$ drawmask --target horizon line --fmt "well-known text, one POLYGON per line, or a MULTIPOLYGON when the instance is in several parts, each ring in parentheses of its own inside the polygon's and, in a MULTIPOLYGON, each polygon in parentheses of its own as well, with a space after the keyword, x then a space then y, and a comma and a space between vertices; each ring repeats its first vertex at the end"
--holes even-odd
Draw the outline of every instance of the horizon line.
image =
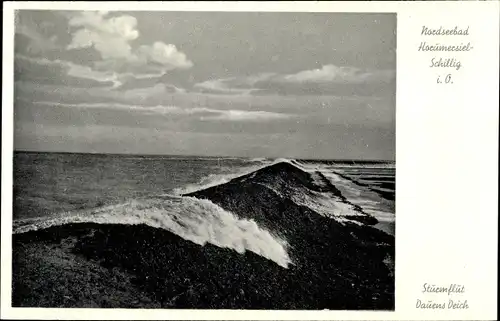
POLYGON ((374 162, 385 163, 395 163, 395 160, 379 159, 360 159, 338 158, 314 158, 294 157, 278 156, 274 157, 260 156, 243 156, 221 155, 199 155, 177 154, 153 154, 145 153, 147 154, 131 153, 115 153, 93 152, 80 152, 58 151, 50 151, 28 150, 18 150, 14 149, 13 152, 16 153, 33 153, 56 154, 75 154, 111 156, 147 156, 160 157, 164 156, 173 157, 183 157, 194 158, 198 157, 215 158, 228 158, 247 159, 256 158, 273 159, 286 158, 298 160, 302 160, 309 161, 307 160, 330 161, 357 162, 374 162))

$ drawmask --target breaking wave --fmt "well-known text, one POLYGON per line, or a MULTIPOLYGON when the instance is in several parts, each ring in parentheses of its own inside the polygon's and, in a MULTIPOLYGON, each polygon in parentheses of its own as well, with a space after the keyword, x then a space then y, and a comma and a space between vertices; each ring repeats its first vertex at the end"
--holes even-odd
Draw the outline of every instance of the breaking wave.
POLYGON ((274 164, 282 162, 292 163, 293 160, 281 158, 277 159, 256 158, 248 161, 250 165, 243 167, 231 168, 233 167, 227 167, 223 173, 211 174, 200 179, 197 183, 184 185, 186 186, 173 189, 173 195, 180 195, 187 194, 219 185, 224 184, 234 179, 251 173, 274 164))
POLYGON ((208 200, 191 197, 163 196, 145 200, 134 200, 118 205, 108 206, 86 211, 66 213, 54 218, 48 219, 44 218, 20 220, 14 223, 14 233, 20 233, 47 228, 53 226, 76 223, 123 224, 133 225, 144 224, 153 227, 167 230, 185 239, 200 245, 210 243, 219 247, 231 248, 241 254, 248 250, 275 262, 286 269, 291 262, 286 250, 287 242, 273 235, 268 231, 259 227, 255 221, 246 219, 241 219, 208 200))

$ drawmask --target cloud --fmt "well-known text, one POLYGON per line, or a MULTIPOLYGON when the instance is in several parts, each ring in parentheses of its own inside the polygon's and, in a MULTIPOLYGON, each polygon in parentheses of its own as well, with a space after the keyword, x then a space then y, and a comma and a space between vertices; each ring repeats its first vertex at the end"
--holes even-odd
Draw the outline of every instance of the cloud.
POLYGON ((135 17, 125 15, 106 19, 107 12, 103 12, 83 11, 71 18, 68 22, 69 26, 76 28, 71 43, 66 47, 69 49, 87 48, 93 46, 101 55, 103 59, 123 58, 127 59, 132 56, 132 48, 129 42, 138 38, 140 33, 136 30, 137 22, 135 17))
POLYGON ((206 93, 214 93, 235 94, 246 95, 250 94, 253 88, 242 88, 230 87, 232 83, 237 78, 228 78, 225 79, 208 80, 194 85, 194 88, 201 92, 206 93))
POLYGON ((176 93, 181 93, 185 92, 185 90, 172 85, 164 84, 160 83, 153 86, 148 87, 130 88, 123 90, 121 86, 115 94, 120 96, 125 99, 133 99, 137 100, 142 101, 152 97, 161 97, 162 95, 176 93))
MULTIPOLYGON (((78 78, 95 81, 99 84, 106 83, 116 89, 129 81, 133 83, 138 79, 157 78, 163 76, 167 71, 190 68, 194 65, 183 52, 179 51, 175 45, 157 41, 150 45, 144 45, 134 48, 134 41, 139 39, 140 34, 137 28, 138 21, 134 16, 93 11, 73 12, 62 12, 58 15, 41 13, 34 14, 29 12, 16 13, 16 58, 18 63, 27 61, 31 65, 27 67, 20 66, 24 74, 18 76, 24 80, 29 80, 29 76, 44 83, 64 84, 69 82, 73 83, 78 81, 68 78, 78 78), (56 69, 42 71, 43 67, 56 69), (64 26, 68 26, 67 33, 63 32, 64 26), (35 75, 30 68, 39 73, 35 75), (61 79, 49 79, 54 77, 61 77, 61 79), (42 72, 47 74, 44 78, 42 72)), ((174 93, 183 90, 171 88, 174 93)), ((91 82, 79 81, 90 86, 91 82)))
POLYGON ((261 95, 272 94, 295 95, 338 95, 342 96, 371 95, 388 91, 395 78, 395 73, 390 70, 363 70, 352 67, 340 67, 330 64, 317 69, 309 70, 305 70, 291 74, 285 74, 265 73, 243 77, 237 77, 209 80, 197 84, 193 87, 203 92, 207 92, 223 94, 229 93, 236 94, 244 94, 261 95))
POLYGON ((141 90, 153 90, 154 88, 154 93, 183 93, 187 91, 185 89, 167 82, 171 79, 169 79, 163 75, 148 74, 150 75, 142 75, 138 77, 130 74, 123 74, 121 78, 123 84, 115 90, 122 92, 125 92, 141 90))
POLYGON ((127 15, 114 16, 110 17, 108 12, 94 12, 89 11, 79 13, 70 18, 69 25, 75 29, 72 35, 72 40, 67 49, 93 48, 100 53, 102 60, 95 63, 94 68, 100 70, 113 70, 120 73, 145 74, 151 73, 161 74, 174 69, 189 69, 194 65, 183 52, 179 51, 175 45, 157 41, 150 45, 143 45, 134 49, 131 43, 139 38, 140 34, 137 28, 137 18, 127 15))
POLYGON ((373 72, 363 71, 357 68, 349 67, 339 67, 331 64, 329 65, 324 65, 322 68, 302 71, 295 74, 285 75, 282 79, 286 82, 320 82, 343 83, 357 84, 377 80, 380 73, 377 71, 373 72))
POLYGON ((117 87, 122 84, 119 80, 119 75, 113 72, 104 72, 96 71, 87 66, 80 65, 70 62, 57 59, 55 60, 50 60, 46 58, 35 58, 17 54, 14 59, 18 62, 17 67, 27 63, 32 65, 37 65, 43 69, 37 71, 35 67, 27 67, 26 65, 20 70, 16 71, 16 76, 20 76, 24 79, 39 79, 40 76, 52 83, 57 79, 47 77, 52 73, 56 72, 57 76, 62 83, 66 83, 65 78, 67 79, 72 77, 90 80, 107 86, 117 87))
POLYGON ((193 67, 193 63, 187 59, 186 55, 178 50, 175 45, 171 44, 166 44, 162 42, 157 41, 151 46, 144 45, 139 47, 137 51, 137 56, 139 60, 150 61, 159 64, 167 69, 172 69, 176 68, 185 69, 193 67))
MULTIPOLYGON (((58 39, 56 35, 52 35, 51 37, 47 37, 37 30, 37 28, 42 29, 50 24, 50 22, 45 22, 45 24, 35 25, 32 20, 26 19, 22 19, 18 12, 16 12, 15 19, 15 32, 16 36, 25 37, 28 41, 25 47, 25 51, 31 54, 41 54, 48 51, 53 50, 60 49, 60 47, 57 43, 58 39)), ((16 40, 16 47, 18 47, 20 41, 16 40)))
POLYGON ((194 88, 202 92, 209 93, 239 94, 246 95, 251 94, 255 90, 259 90, 253 87, 257 82, 266 80, 276 75, 275 73, 260 73, 262 74, 253 75, 246 77, 233 77, 221 79, 209 80, 195 84, 194 88))
POLYGON ((189 115, 203 113, 217 112, 216 110, 212 110, 207 108, 183 108, 176 106, 165 106, 161 105, 153 106, 147 106, 133 105, 117 103, 80 103, 74 104, 66 103, 62 103, 47 101, 37 101, 33 104, 38 105, 71 108, 98 109, 109 109, 131 111, 136 111, 144 113, 166 114, 170 114, 189 115))
MULTIPOLYGON (((91 80, 106 86, 110 89, 116 89, 122 92, 123 95, 128 96, 138 92, 143 96, 148 93, 152 94, 173 93, 182 93, 186 90, 171 84, 159 83, 163 74, 150 74, 136 75, 129 73, 122 74, 109 70, 96 70, 89 67, 58 59, 52 60, 45 58, 37 58, 21 55, 17 55, 15 59, 49 69, 61 69, 63 74, 58 76, 65 80, 66 76, 91 80)), ((23 79, 30 73, 29 69, 24 72, 23 79)), ((45 73, 50 74, 51 70, 44 70, 39 73, 41 74, 45 73)))
MULTIPOLYGON (((54 70, 57 68, 45 68, 42 74, 43 78, 28 77, 28 81, 23 78, 26 73, 22 71, 16 74, 15 91, 16 98, 28 97, 33 101, 52 101, 62 103, 70 103, 74 104, 83 102, 88 103, 121 103, 131 105, 168 105, 174 102, 178 103, 184 100, 186 105, 190 104, 190 95, 183 95, 184 89, 167 84, 160 83, 149 86, 135 87, 130 87, 123 90, 121 88, 112 88, 113 83, 100 83, 86 79, 67 76, 65 71, 61 71, 59 75, 46 74, 45 70, 54 70), (176 100, 174 97, 180 97, 176 100)), ((28 64, 24 63, 19 66, 25 66, 28 64)))
POLYGON ((205 117, 200 118, 203 120, 214 120, 237 121, 268 121, 292 118, 296 115, 288 114, 271 112, 263 111, 255 111, 233 110, 225 110, 223 111, 219 111, 218 115, 205 117))
POLYGON ((172 115, 198 115, 200 120, 205 121, 268 121, 284 119, 289 119, 296 115, 289 114, 261 111, 231 110, 222 110, 203 107, 191 107, 191 108, 168 105, 145 106, 114 103, 93 103, 65 104, 47 101, 35 101, 34 104, 38 105, 69 108, 102 109, 108 109, 128 111, 139 112, 145 114, 172 115))
POLYGON ((104 72, 96 71, 87 66, 83 66, 75 64, 70 63, 68 68, 67 74, 71 76, 89 79, 95 80, 101 82, 113 82, 113 89, 121 85, 119 78, 120 76, 113 72, 104 72))

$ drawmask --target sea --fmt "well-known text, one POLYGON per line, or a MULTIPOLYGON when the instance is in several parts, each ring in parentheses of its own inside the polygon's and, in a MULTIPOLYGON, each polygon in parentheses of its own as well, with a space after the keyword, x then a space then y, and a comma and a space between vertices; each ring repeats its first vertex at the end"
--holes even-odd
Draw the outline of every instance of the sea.
MULTIPOLYGON (((167 199, 175 204, 175 211, 191 210, 194 201, 191 197, 183 200, 182 195, 225 183, 232 179, 258 170, 279 162, 288 162, 304 171, 312 173, 319 171, 337 187, 348 200, 376 218, 381 222, 380 227, 389 234, 394 234, 395 209, 395 163, 378 161, 334 160, 305 160, 278 158, 203 157, 192 156, 130 155, 75 153, 30 152, 15 152, 13 163, 14 174, 13 189, 13 210, 14 232, 39 228, 46 220, 50 225, 57 224, 53 219, 66 221, 76 217, 83 220, 87 216, 105 213, 121 216, 125 221, 127 213, 133 212, 141 202, 150 204, 159 197, 165 205, 167 199)), ((319 205, 310 203, 310 207, 317 209, 319 205)))
POLYGON ((395 163, 391 162, 365 161, 249 158, 14 152, 13 175, 14 302, 16 306, 85 307, 150 307, 158 305, 167 307, 278 308, 391 309, 394 301, 395 163), (233 283, 242 286, 236 300, 229 285, 233 283), (137 288, 149 298, 145 301, 135 300, 137 288), (92 270, 96 280, 89 283, 82 276, 92 270), (134 284, 121 286, 120 275, 134 284), (325 297, 321 284, 332 286, 325 297), (178 267, 190 263, 194 267, 176 271, 178 267), (107 295, 92 294, 94 286, 107 295), (282 298, 271 305, 269 299, 276 296, 282 298), (237 274, 227 274, 224 265, 237 274), (295 285, 293 290, 287 287, 288 281, 295 285), (194 286, 205 290, 190 291, 194 286), (247 284, 246 279, 256 280, 247 284))
POLYGON ((224 182, 232 177, 260 167, 266 163, 266 159, 215 158, 207 157, 161 156, 121 155, 97 154, 60 153, 16 152, 14 156, 14 204, 13 219, 54 216, 58 214, 119 204, 133 200, 167 194, 177 195, 224 182))

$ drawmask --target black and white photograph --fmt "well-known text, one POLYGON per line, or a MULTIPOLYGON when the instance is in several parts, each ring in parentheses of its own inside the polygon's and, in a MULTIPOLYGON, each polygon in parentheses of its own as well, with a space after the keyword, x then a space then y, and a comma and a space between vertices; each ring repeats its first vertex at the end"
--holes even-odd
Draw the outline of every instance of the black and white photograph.
POLYGON ((17 10, 15 14, 14 57, 12 255, 12 307, 35 308, 209 309, 258 310, 342 310, 395 311, 396 80, 397 13, 295 12, 17 10))

